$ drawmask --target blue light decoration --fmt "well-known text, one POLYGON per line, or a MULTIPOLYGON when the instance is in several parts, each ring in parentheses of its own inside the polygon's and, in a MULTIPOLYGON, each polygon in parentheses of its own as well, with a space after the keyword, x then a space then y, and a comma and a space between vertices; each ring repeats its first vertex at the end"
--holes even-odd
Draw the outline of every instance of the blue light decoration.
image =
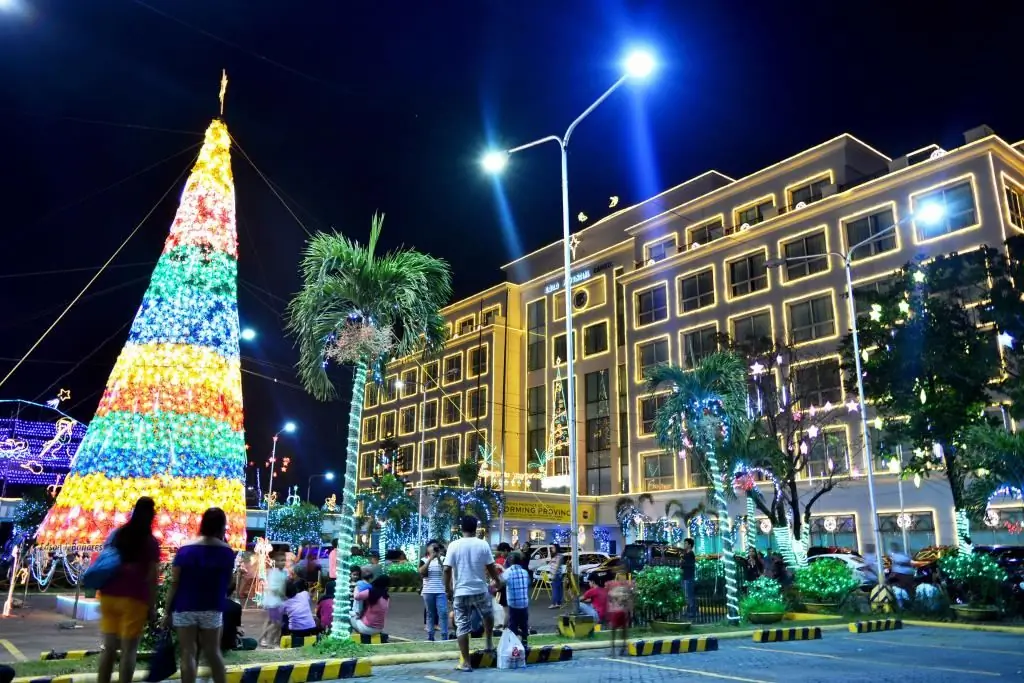
POLYGON ((552 538, 554 543, 560 545, 568 545, 570 542, 571 532, 569 528, 565 527, 556 527, 552 532, 552 538))
POLYGON ((597 550, 604 553, 610 553, 610 543, 611 539, 609 529, 602 527, 595 527, 593 531, 593 536, 596 542, 597 550))
POLYGON ((10 417, 0 417, 0 479, 3 483, 0 487, 0 496, 9 484, 34 485, 52 487, 54 494, 70 470, 73 461, 87 429, 86 425, 72 418, 54 406, 22 400, 1 400, 0 411, 8 413, 10 417))

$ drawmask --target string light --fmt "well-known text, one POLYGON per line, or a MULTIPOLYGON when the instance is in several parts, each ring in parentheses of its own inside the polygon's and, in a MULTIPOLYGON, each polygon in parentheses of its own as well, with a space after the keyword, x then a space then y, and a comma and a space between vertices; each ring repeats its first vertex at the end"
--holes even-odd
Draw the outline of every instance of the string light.
POLYGON ((245 545, 244 469, 245 465, 237 303, 237 243, 234 188, 230 164, 230 139, 226 126, 217 119, 207 129, 204 143, 185 188, 165 245, 124 347, 111 373, 95 417, 84 436, 75 461, 53 508, 40 528, 38 539, 42 547, 94 546, 102 543, 114 527, 124 523, 139 496, 154 497, 158 513, 153 533, 163 546, 176 547, 195 534, 202 511, 213 505, 224 509, 228 520, 226 539, 236 549, 245 545))
POLYGON ((58 486, 71 467, 71 462, 86 432, 86 426, 70 418, 63 417, 54 422, 40 420, 36 421, 17 418, 0 418, 0 462, 5 461, 5 477, 8 484, 23 484, 45 486, 58 486))

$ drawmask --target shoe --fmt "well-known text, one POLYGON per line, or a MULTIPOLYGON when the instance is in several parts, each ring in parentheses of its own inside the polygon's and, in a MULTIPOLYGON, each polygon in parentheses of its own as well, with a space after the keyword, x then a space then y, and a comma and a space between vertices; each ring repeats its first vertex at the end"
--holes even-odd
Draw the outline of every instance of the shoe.
POLYGON ((432 634, 428 635, 427 640, 429 642, 435 642, 435 639, 433 634, 431 633, 432 634))
POLYGON ((469 664, 460 663, 455 667, 455 671, 462 672, 472 672, 473 670, 469 664))

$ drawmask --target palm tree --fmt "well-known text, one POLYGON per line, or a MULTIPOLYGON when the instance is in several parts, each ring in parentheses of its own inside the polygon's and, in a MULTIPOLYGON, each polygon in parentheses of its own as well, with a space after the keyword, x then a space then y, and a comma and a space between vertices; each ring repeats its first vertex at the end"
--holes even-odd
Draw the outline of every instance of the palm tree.
POLYGON ((970 511, 977 515, 983 515, 992 498, 1004 493, 1009 495, 1021 495, 1024 491, 1024 433, 1020 432, 1011 433, 1000 427, 987 425, 973 427, 967 433, 964 451, 968 454, 977 475, 968 488, 965 497, 970 511), (1011 491, 1016 488, 1016 494, 1011 491))
POLYGON ((670 365, 658 366, 648 374, 648 387, 652 392, 667 387, 672 391, 656 415, 655 428, 660 444, 673 453, 691 449, 706 466, 713 488, 726 575, 727 602, 730 620, 738 620, 738 602, 733 541, 726 497, 726 485, 716 452, 727 438, 731 421, 746 414, 746 365, 737 354, 726 352, 715 352, 704 358, 691 371, 670 365))
POLYGON ((407 538, 416 528, 417 503, 409 494, 406 482, 392 474, 387 473, 375 480, 376 490, 360 492, 357 497, 367 515, 371 516, 380 527, 380 535, 382 558, 385 551, 389 549, 387 545, 389 540, 397 538, 407 538))
POLYGON ((489 528, 494 518, 500 514, 504 506, 504 494, 492 486, 489 479, 479 484, 480 461, 467 461, 459 465, 458 472, 460 487, 443 486, 438 488, 434 495, 432 511, 435 535, 446 536, 461 516, 471 514, 480 520, 484 528, 489 528))
MULTIPOLYGON (((404 247, 379 256, 376 252, 384 215, 373 216, 369 241, 365 246, 338 233, 317 233, 308 242, 301 265, 303 287, 287 307, 288 331, 296 337, 299 350, 298 375, 305 389, 320 401, 336 398, 336 390, 327 368, 330 360, 355 367, 351 394, 343 495, 341 503, 342 525, 338 541, 343 554, 348 552, 354 540, 360 429, 368 370, 378 383, 388 360, 421 351, 430 355, 442 349, 446 336, 445 323, 440 311, 451 295, 451 274, 447 262, 404 247)), ((337 589, 331 637, 343 639, 349 637, 351 599, 348 581, 342 581, 337 589)))

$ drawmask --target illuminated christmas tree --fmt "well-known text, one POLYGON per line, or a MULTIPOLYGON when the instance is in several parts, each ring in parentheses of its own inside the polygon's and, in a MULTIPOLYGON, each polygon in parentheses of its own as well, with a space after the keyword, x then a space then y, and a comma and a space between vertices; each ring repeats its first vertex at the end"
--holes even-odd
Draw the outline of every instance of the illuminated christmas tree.
POLYGON ((112 371, 97 410, 56 501, 39 530, 38 541, 43 546, 93 546, 102 543, 113 529, 125 522, 139 496, 150 496, 156 501, 157 515, 154 533, 163 546, 173 548, 197 534, 201 514, 212 505, 222 508, 228 517, 227 542, 240 549, 245 543, 244 443, 237 304, 237 246, 234 191, 229 151, 231 137, 219 118, 209 125, 198 159, 187 182, 170 233, 124 347, 112 371))

